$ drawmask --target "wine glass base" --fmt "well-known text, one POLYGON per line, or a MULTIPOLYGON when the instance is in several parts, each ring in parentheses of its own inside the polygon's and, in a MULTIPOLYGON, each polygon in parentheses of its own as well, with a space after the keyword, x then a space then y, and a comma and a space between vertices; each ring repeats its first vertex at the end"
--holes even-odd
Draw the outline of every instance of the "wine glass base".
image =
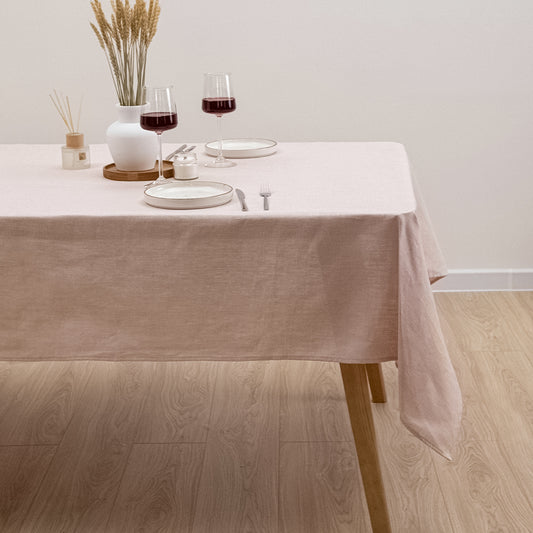
POLYGON ((166 178, 160 175, 157 179, 144 185, 145 189, 148 188, 152 187, 156 185, 159 185, 167 183, 173 182, 176 180, 173 178, 166 178))
POLYGON ((225 159, 215 159, 204 164, 205 167, 214 168, 224 168, 236 166, 236 163, 232 161, 225 159))

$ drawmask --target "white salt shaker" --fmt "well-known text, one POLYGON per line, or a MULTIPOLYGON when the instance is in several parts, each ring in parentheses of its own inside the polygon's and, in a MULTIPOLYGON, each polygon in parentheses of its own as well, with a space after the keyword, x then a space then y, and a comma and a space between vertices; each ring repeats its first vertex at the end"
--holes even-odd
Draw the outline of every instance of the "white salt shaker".
POLYGON ((179 180, 191 180, 199 178, 199 167, 196 154, 192 153, 188 153, 186 154, 178 154, 175 158, 173 163, 174 169, 174 179, 179 180))

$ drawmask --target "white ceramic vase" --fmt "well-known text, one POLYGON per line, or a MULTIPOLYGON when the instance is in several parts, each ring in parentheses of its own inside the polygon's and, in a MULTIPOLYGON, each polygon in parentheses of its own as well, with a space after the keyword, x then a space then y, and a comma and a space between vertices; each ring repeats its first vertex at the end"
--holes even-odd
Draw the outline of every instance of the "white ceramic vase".
POLYGON ((117 103, 118 120, 109 126, 106 132, 106 141, 117 169, 124 171, 142 171, 154 168, 159 152, 157 136, 155 132, 142 129, 139 122, 141 111, 145 106, 141 105, 135 106, 122 106, 117 103))

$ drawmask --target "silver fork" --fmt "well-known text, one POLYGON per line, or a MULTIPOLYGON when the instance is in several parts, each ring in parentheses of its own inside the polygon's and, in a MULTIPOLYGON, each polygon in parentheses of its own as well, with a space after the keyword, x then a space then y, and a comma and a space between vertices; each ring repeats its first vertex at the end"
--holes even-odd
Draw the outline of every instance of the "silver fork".
POLYGON ((270 188, 268 184, 262 184, 260 188, 260 193, 258 194, 263 197, 264 205, 264 210, 269 210, 269 198, 271 194, 270 188))

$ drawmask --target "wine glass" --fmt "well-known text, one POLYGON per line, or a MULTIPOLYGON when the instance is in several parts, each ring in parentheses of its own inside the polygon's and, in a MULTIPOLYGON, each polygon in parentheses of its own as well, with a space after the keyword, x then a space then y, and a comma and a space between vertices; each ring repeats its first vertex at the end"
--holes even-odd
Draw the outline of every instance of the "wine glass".
POLYGON ((205 166, 218 168, 235 166, 235 163, 224 158, 222 152, 222 138, 221 121, 222 115, 227 113, 232 112, 236 109, 236 104, 232 88, 230 73, 204 73, 204 92, 202 102, 202 110, 207 113, 217 115, 218 145, 218 154, 216 159, 205 164, 205 166))
POLYGON ((158 162, 159 174, 157 179, 146 186, 163 183, 167 181, 163 174, 162 140, 161 136, 164 131, 175 128, 178 123, 177 113, 175 101, 173 93, 173 86, 167 86, 165 87, 143 87, 143 100, 146 105, 140 116, 140 126, 146 130, 153 131, 157 134, 159 143, 159 155, 158 162))

